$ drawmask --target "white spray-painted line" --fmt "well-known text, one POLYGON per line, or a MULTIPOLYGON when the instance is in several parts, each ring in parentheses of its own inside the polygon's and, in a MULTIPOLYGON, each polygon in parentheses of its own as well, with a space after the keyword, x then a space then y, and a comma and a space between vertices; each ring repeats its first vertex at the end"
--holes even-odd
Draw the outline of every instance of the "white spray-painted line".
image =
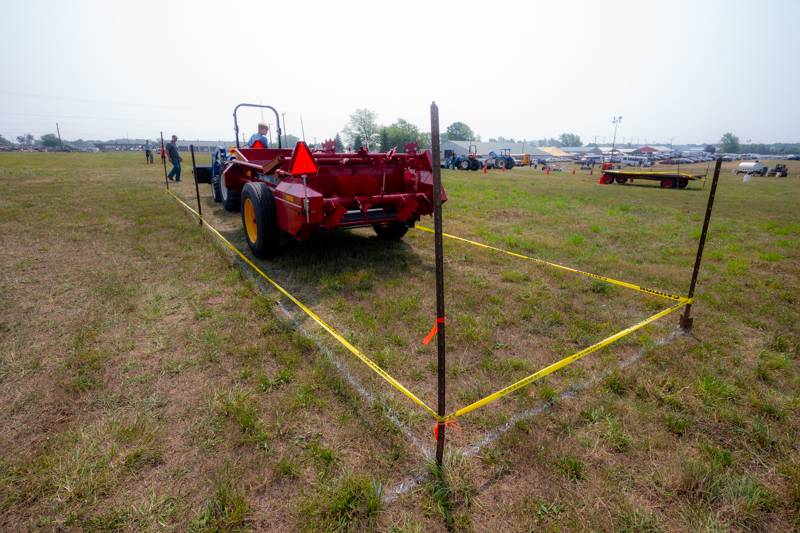
MULTIPOLYGON (((373 405, 376 401, 375 395, 367 389, 325 345, 314 335, 305 329, 295 315, 278 300, 276 302, 278 308, 285 317, 303 337, 312 341, 328 361, 336 368, 339 373, 347 382, 361 397, 369 405, 373 405)), ((431 450, 417 438, 409 427, 401 421, 396 412, 389 407, 384 405, 381 410, 383 414, 409 441, 425 460, 429 460, 432 456, 431 450)), ((262 291, 266 292, 269 288, 260 277, 255 275, 250 268, 244 268, 245 263, 238 258, 234 259, 242 272, 246 272, 262 291)))
MULTIPOLYGON (((514 415, 508 421, 498 428, 488 433, 478 442, 464 448, 462 454, 468 457, 478 454, 484 447, 494 442, 514 427, 517 423, 534 417, 548 410, 557 402, 573 398, 581 391, 597 384, 611 374, 614 370, 626 368, 639 361, 650 349, 641 348, 636 354, 621 361, 616 368, 607 369, 599 375, 574 385, 550 401, 514 415)), ((657 341, 651 348, 661 346, 670 342, 677 336, 682 334, 682 330, 676 329, 657 341)))
MULTIPOLYGON (((493 443, 510 430, 519 422, 532 418, 550 409, 555 403, 576 397, 579 392, 595 385, 604 379, 615 370, 627 368, 641 359, 650 349, 643 348, 634 355, 621 361, 617 367, 605 371, 598 376, 572 386, 553 400, 517 414, 513 416, 510 420, 498 428, 488 433, 478 442, 453 451, 467 457, 476 455, 486 446, 493 443)), ((391 502, 415 488, 422 480, 426 479, 427 475, 409 476, 388 492, 392 494, 391 502)), ((679 328, 672 331, 662 338, 655 342, 651 348, 662 346, 673 341, 676 337, 686 334, 679 328)))

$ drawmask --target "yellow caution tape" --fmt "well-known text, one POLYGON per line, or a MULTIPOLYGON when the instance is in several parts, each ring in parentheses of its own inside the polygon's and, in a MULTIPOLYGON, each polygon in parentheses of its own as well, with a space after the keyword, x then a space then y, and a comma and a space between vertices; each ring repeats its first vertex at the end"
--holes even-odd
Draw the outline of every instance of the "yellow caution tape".
POLYGON ((495 401, 544 377, 582 358, 587 355, 607 346, 627 335, 679 309, 691 301, 687 299, 629 327, 599 342, 546 367, 518 381, 513 384, 453 412, 444 417, 445 421, 454 419, 495 401))
MULTIPOLYGON (((544 264, 643 292, 678 301, 679 303, 631 326, 599 342, 542 369, 484 398, 455 411, 445 416, 441 416, 347 340, 309 308, 266 274, 252 261, 229 241, 203 217, 171 191, 165 190, 190 212, 203 221, 207 228, 213 233, 234 253, 257 273, 310 317, 343 346, 391 385, 431 415, 437 421, 444 422, 452 420, 493 402, 542 378, 584 357, 613 343, 650 323, 663 317, 690 303, 692 299, 638 286, 628 283, 585 272, 561 265, 534 258, 445 233, 444 236, 480 247, 493 250, 513 256, 544 264)), ((433 233, 432 229, 418 226, 418 229, 433 233)))
MULTIPOLYGON (((640 286, 630 283, 583 271, 562 265, 489 245, 443 232, 443 236, 479 247, 495 251, 515 257, 528 260, 585 276, 591 278, 638 291, 644 293, 661 297, 667 299, 681 302, 688 303, 689 298, 682 296, 672 294, 665 291, 640 286)), ((431 233, 435 233, 433 229, 422 226, 416 226, 417 229, 431 233)))
POLYGON ((224 237, 221 233, 212 226, 192 208, 171 191, 166 191, 188 210, 204 222, 207 228, 219 238, 225 245, 229 249, 280 292, 311 318, 343 346, 391 385, 438 420, 443 419, 436 412, 373 361, 354 346, 310 309, 265 273, 244 254, 224 237))

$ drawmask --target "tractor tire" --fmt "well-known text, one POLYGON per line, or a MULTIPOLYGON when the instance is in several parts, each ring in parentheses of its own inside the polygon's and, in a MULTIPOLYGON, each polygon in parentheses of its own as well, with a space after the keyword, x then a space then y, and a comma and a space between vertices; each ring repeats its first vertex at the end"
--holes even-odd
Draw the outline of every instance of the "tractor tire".
POLYGON ((513 158, 509 158, 506 160, 505 167, 506 169, 510 170, 514 168, 515 164, 515 162, 513 158))
POLYGON ((673 180, 669 178, 665 178, 661 180, 660 184, 661 188, 674 188, 675 185, 673 180))
POLYGON ((506 166, 505 161, 499 158, 494 160, 494 168, 502 170, 506 168, 506 166))
POLYGON ((481 163, 478 160, 474 159, 470 161, 470 170, 474 171, 478 171, 481 167, 481 163))
POLYGON ((230 212, 235 212, 239 210, 241 206, 241 192, 239 191, 232 190, 226 187, 224 175, 219 179, 221 201, 225 209, 230 212))
POLYGON ((379 239, 387 241, 396 241, 401 239, 407 232, 409 228, 407 223, 394 221, 389 223, 377 224, 373 224, 373 229, 378 237, 379 239))
POLYGON ((467 159, 463 159, 465 160, 461 160, 458 164, 458 168, 461 170, 469 170, 471 165, 471 161, 467 159))
POLYGON ((270 257, 278 251, 280 240, 280 230, 278 226, 275 202, 271 188, 263 182, 248 182, 243 189, 241 196, 241 216, 246 239, 251 250, 255 256, 261 258, 270 257))
POLYGON ((222 195, 221 188, 220 184, 221 176, 214 176, 212 179, 212 193, 213 201, 217 203, 222 202, 222 195))
POLYGON ((678 187, 681 189, 685 189, 688 185, 689 181, 688 179, 679 179, 678 183, 678 187))

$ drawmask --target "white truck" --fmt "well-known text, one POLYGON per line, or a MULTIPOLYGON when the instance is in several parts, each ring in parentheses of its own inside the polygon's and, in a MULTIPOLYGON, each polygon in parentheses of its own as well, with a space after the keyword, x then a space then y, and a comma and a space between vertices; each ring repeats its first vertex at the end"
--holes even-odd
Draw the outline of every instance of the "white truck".
POLYGON ((744 161, 740 163, 736 170, 736 174, 746 174, 755 175, 766 176, 768 170, 768 166, 763 164, 756 160, 757 161, 744 161))

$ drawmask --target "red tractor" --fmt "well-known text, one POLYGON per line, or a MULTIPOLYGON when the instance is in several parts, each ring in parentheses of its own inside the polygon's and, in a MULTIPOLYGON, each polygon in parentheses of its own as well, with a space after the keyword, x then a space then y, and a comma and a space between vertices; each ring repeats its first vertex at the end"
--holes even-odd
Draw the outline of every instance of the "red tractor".
MULTIPOLYGON (((379 239, 400 240, 421 216, 433 213, 433 193, 432 160, 429 151, 418 152, 414 144, 406 145, 406 153, 398 153, 393 149, 387 153, 371 153, 365 148, 353 153, 335 153, 335 141, 325 141, 321 150, 310 151, 304 142, 298 142, 294 149, 281 148, 281 133, 277 110, 269 105, 238 104, 233 113, 237 145, 230 154, 219 181, 224 207, 230 211, 241 210, 243 227, 248 245, 257 257, 268 257, 277 252, 283 239, 287 237, 301 241, 318 231, 372 226, 379 239), (278 148, 244 148, 240 146, 237 112, 240 107, 266 108, 274 112, 278 126, 278 148)), ((442 201, 447 200, 443 191, 442 201)))

